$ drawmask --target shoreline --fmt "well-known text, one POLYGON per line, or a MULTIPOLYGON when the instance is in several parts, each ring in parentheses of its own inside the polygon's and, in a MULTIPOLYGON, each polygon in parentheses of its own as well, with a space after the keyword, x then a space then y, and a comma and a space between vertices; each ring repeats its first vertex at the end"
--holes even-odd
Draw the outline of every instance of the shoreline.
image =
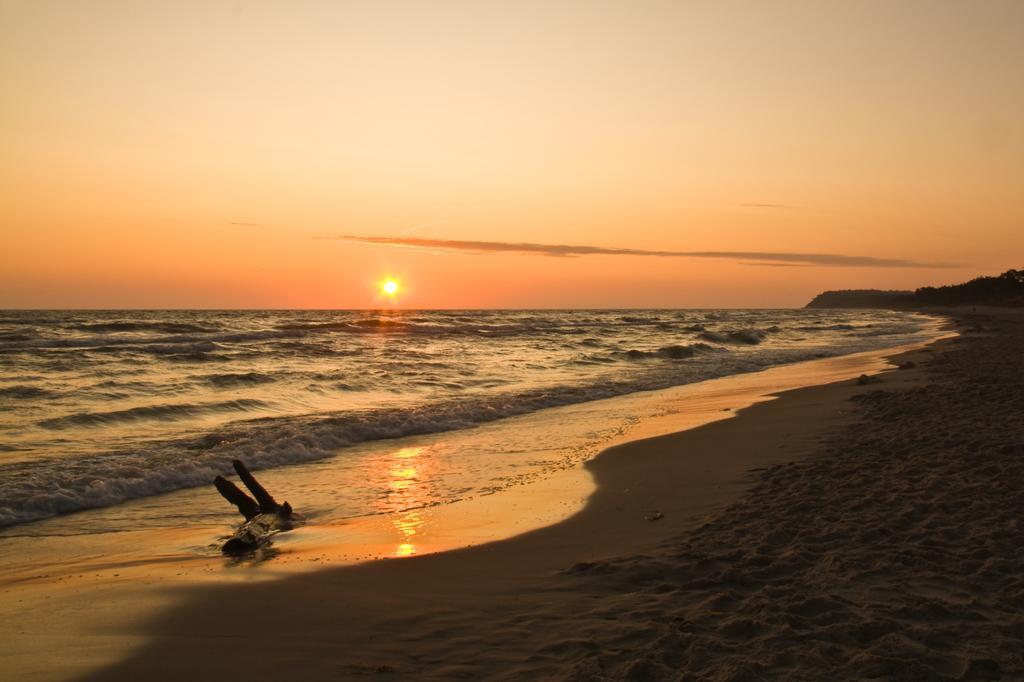
MULTIPOLYGON (((594 486, 580 465, 610 445, 680 430, 729 416, 721 413, 762 399, 767 394, 825 380, 819 373, 841 378, 845 366, 867 360, 849 371, 874 372, 881 366, 874 359, 893 350, 888 348, 778 365, 682 385, 549 408, 464 429, 356 444, 350 450, 373 450, 365 467, 372 478, 366 488, 386 491, 387 499, 367 500, 364 512, 352 516, 334 511, 349 504, 345 462, 339 457, 317 460, 299 466, 263 469, 259 475, 269 488, 297 503, 310 517, 310 524, 278 538, 273 561, 260 567, 267 572, 315 560, 336 565, 381 558, 447 550, 507 538, 529 529, 556 523, 580 508, 594 486), (453 454, 472 453, 477 471, 493 471, 493 487, 479 474, 469 494, 440 498, 432 480, 445 475, 450 489, 453 454), (497 491, 508 506, 531 510, 520 519, 496 512, 490 496, 497 491), (344 543, 352 551, 341 553, 330 548, 344 543), (503 448, 511 448, 515 456, 505 458, 503 448)), ((205 484, 41 520, 21 534, 16 525, 0 530, 0 545, 22 560, 16 566, 0 561, 0 571, 30 576, 53 555, 68 560, 67 574, 93 570, 91 562, 79 566, 76 559, 102 553, 110 566, 143 561, 147 551, 164 562, 177 561, 183 571, 216 571, 220 556, 210 538, 233 529, 237 517, 205 484), (124 552, 118 536, 131 537, 132 552, 124 552)), ((942 323, 933 316, 926 329, 934 337, 942 323)))
MULTIPOLYGON (((621 404, 617 412, 633 410, 646 413, 642 420, 595 445, 592 455, 555 468, 555 472, 527 483, 504 488, 497 497, 482 495, 453 503, 396 513, 353 518, 342 524, 332 523, 304 527, 278 537, 282 553, 260 570, 277 575, 288 575, 315 558, 324 567, 456 550, 504 540, 562 522, 581 511, 597 488, 588 464, 608 450, 657 437, 666 436, 735 417, 741 411, 757 403, 773 400, 777 393, 881 371, 892 367, 886 358, 931 344, 951 336, 940 331, 945 323, 936 324, 937 336, 931 340, 888 348, 770 367, 761 371, 742 373, 669 388, 594 401, 586 405, 595 406, 604 403, 621 404), (658 405, 658 415, 650 414, 651 405, 658 405), (366 557, 353 562, 352 556, 366 557), (344 553, 337 548, 349 547, 344 553)), ((584 405, 549 408, 549 421, 557 420, 557 415, 574 416, 584 405)), ((511 428, 519 417, 505 420, 506 428, 511 428)))
MULTIPOLYGON (((562 659, 560 654, 545 655, 539 660, 500 659, 448 666, 494 649, 501 642, 471 642, 477 631, 497 627, 508 635, 532 633, 540 621, 520 616, 515 623, 489 623, 487 614, 503 613, 511 605, 539 615, 550 609, 550 595, 558 595, 558 613, 584 607, 570 585, 596 571, 611 557, 656 549, 658 544, 699 527, 711 512, 720 511, 743 495, 761 468, 810 454, 826 431, 849 421, 847 397, 860 389, 850 380, 791 391, 743 410, 738 417, 610 448, 587 464, 599 487, 581 512, 560 523, 497 542, 437 554, 330 569, 268 582, 194 587, 153 620, 135 620, 130 628, 97 633, 97 641, 130 637, 140 646, 131 656, 85 678, 120 679, 142 674, 159 679, 185 674, 180 666, 200 655, 207 662, 203 676, 228 675, 237 665, 230 652, 238 646, 256 646, 263 652, 265 677, 347 675, 377 672, 444 677, 461 674, 539 674, 562 659), (443 632, 457 632, 463 637, 447 641, 455 650, 439 651, 443 632), (264 610, 285 627, 266 630, 264 610), (682 464, 667 453, 682 448, 691 453, 682 464), (737 454, 723 467, 719 454, 725 449, 737 454), (667 469, 685 480, 685 489, 665 475, 667 469)), ((917 370, 888 373, 908 385, 921 380, 917 370)), ((63 652, 65 665, 85 669, 75 652, 63 652)), ((879 356, 893 356, 896 350, 878 351, 879 356)))
MULTIPOLYGON (((793 310, 623 315, 605 312, 509 317, 483 311, 468 317, 422 318, 406 314, 395 320, 297 316, 215 319, 201 314, 137 319, 113 314, 94 318, 54 318, 52 330, 19 335, 1 350, 24 354, 24 374, 7 378, 0 389, 0 402, 8 407, 0 421, 5 466, 0 467, 0 536, 26 522, 72 518, 72 512, 117 507, 126 511, 158 496, 209 485, 215 474, 229 474, 231 459, 242 458, 255 471, 297 471, 344 458, 352 476, 329 481, 340 494, 312 495, 308 478, 279 476, 282 492, 301 487, 304 506, 331 521, 390 510, 381 497, 380 452, 398 439, 445 440, 443 448, 427 448, 422 461, 435 485, 413 504, 443 503, 498 487, 524 473, 519 460, 544 460, 555 449, 585 444, 587 437, 552 418, 545 432, 520 436, 519 425, 530 428, 530 418, 561 406, 576 407, 775 364, 917 340, 930 335, 935 322, 922 315, 865 311, 827 313, 793 310), (486 429, 506 442, 487 443, 454 434, 486 429), (71 374, 65 377, 46 368, 48 356, 71 374), (166 338, 155 333, 175 330, 195 330, 166 338), (489 427, 525 418, 507 430, 489 427), (510 363, 492 363, 492 352, 510 363), (67 380, 82 389, 68 392, 67 380), (490 460, 478 465, 484 451, 490 460)), ((148 523, 143 512, 135 521, 138 528, 148 523)))

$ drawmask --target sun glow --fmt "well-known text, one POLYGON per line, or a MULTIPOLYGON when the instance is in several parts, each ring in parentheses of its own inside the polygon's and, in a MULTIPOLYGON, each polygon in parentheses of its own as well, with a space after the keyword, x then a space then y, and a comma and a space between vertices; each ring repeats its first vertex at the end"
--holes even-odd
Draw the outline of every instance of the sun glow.
POLYGON ((389 297, 394 297, 399 291, 399 283, 393 279, 388 278, 381 283, 381 290, 383 294, 389 297))

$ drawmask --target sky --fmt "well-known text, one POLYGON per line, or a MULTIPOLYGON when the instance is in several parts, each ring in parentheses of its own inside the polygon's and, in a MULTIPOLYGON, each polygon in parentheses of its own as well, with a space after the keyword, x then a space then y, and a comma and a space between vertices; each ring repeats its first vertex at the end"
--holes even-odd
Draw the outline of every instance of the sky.
POLYGON ((709 1, 321 2, 0 0, 0 308, 294 308, 773 307, 800 306, 824 288, 905 288, 954 282, 1024 266, 1024 1, 709 1), (380 283, 390 276, 401 284, 393 300, 381 296, 380 283))

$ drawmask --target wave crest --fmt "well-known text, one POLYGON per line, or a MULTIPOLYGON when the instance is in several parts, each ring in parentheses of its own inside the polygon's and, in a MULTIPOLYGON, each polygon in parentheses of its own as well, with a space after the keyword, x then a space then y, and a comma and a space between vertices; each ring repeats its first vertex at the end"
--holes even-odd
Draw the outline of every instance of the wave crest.
POLYGON ((718 343, 754 345, 759 344, 768 336, 768 332, 754 329, 744 329, 719 332, 713 331, 706 331, 701 333, 699 337, 708 341, 718 343))
POLYGON ((77 426, 99 426, 123 422, 156 419, 168 420, 185 419, 217 412, 234 411, 250 411, 269 407, 269 403, 254 399, 240 399, 215 403, 195 404, 169 404, 137 407, 107 412, 83 412, 39 421, 38 425, 45 428, 57 430, 77 426))

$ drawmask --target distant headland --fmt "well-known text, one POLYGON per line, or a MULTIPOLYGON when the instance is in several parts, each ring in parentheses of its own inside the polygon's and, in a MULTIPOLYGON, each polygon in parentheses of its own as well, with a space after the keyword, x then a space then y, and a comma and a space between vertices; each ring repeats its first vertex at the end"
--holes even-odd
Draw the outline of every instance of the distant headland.
POLYGON ((911 308, 926 306, 974 305, 1024 306, 1024 270, 1011 269, 995 277, 981 277, 959 284, 936 287, 923 287, 913 291, 885 290, 848 290, 826 291, 818 295, 804 307, 809 308, 911 308))

